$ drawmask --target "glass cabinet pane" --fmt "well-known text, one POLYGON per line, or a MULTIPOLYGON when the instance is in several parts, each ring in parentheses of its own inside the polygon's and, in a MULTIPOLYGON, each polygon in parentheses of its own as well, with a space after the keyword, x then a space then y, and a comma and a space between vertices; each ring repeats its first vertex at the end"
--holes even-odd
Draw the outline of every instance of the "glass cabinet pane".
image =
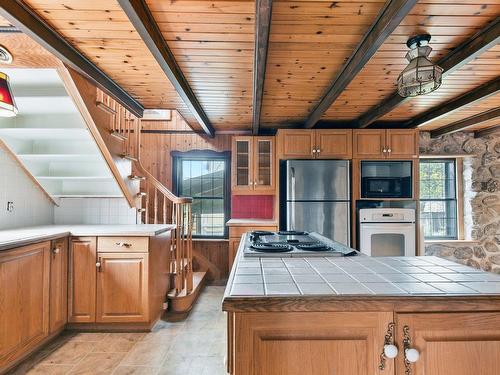
POLYGON ((263 186, 272 186, 272 145, 270 140, 258 140, 257 143, 257 162, 256 160, 257 174, 256 176, 257 180, 257 184, 263 186))
POLYGON ((250 185, 250 142, 246 140, 237 140, 236 143, 236 186, 246 186, 250 185))

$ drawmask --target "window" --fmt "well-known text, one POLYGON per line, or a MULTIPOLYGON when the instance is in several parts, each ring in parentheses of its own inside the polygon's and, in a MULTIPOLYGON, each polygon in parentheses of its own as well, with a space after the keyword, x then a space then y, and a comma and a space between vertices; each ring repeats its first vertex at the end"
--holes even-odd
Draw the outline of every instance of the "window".
POLYGON ((189 152, 173 152, 174 191, 178 196, 193 197, 192 211, 193 221, 193 237, 214 238, 223 238, 227 236, 226 222, 228 218, 230 200, 229 187, 229 153, 221 153, 210 151, 193 151, 189 152))
POLYGON ((420 164, 420 218, 424 233, 425 239, 458 239, 457 218, 457 199, 456 176, 456 161, 453 159, 421 159, 420 164))

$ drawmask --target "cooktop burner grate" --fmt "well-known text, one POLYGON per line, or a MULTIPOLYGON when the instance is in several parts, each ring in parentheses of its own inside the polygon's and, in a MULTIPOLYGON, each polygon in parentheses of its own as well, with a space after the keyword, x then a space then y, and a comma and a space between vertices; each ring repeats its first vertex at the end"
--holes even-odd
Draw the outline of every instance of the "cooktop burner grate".
POLYGON ((251 245, 251 248, 259 252, 287 252, 292 250, 293 249, 290 245, 278 243, 272 244, 259 243, 255 243, 251 245))
POLYGON ((323 244, 319 243, 302 243, 304 244, 299 244, 295 245, 296 248, 301 250, 310 251, 327 251, 331 250, 331 248, 323 244))
POLYGON ((308 233, 304 231, 296 231, 290 230, 292 231, 279 231, 278 234, 281 235, 307 235, 308 233))

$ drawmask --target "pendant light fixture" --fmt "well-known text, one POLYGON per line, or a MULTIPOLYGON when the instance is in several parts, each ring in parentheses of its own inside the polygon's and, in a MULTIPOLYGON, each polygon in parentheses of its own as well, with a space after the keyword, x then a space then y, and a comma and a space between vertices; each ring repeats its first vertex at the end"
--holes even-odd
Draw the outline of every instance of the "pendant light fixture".
POLYGON ((410 38, 407 42, 407 46, 411 49, 406 53, 406 58, 409 62, 408 66, 401 72, 398 78, 398 92, 401 97, 412 97, 427 94, 439 88, 442 82, 442 77, 443 69, 429 60, 428 57, 432 50, 428 45, 431 37, 428 33, 410 38))
MULTIPOLYGON (((18 111, 10 86, 9 82, 9 78, 7 74, 0 72, 0 117, 13 117, 17 115, 18 111)), ((12 56, 8 50, 4 47, 0 45, 0 63, 10 64, 12 61, 12 56)))

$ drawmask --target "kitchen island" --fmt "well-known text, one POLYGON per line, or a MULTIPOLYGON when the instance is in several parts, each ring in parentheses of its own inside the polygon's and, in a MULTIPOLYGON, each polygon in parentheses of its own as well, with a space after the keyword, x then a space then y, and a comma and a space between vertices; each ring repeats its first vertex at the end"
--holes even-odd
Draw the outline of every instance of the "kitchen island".
POLYGON ((242 239, 226 290, 223 305, 228 317, 228 371, 235 375, 300 375, 345 374, 353 375, 392 374, 467 375, 476 374, 493 375, 500 373, 500 275, 485 272, 435 257, 397 257, 373 258, 364 256, 295 258, 291 257, 244 257, 244 248, 250 244, 248 233, 242 239), (400 350, 396 353, 392 344, 400 350))

